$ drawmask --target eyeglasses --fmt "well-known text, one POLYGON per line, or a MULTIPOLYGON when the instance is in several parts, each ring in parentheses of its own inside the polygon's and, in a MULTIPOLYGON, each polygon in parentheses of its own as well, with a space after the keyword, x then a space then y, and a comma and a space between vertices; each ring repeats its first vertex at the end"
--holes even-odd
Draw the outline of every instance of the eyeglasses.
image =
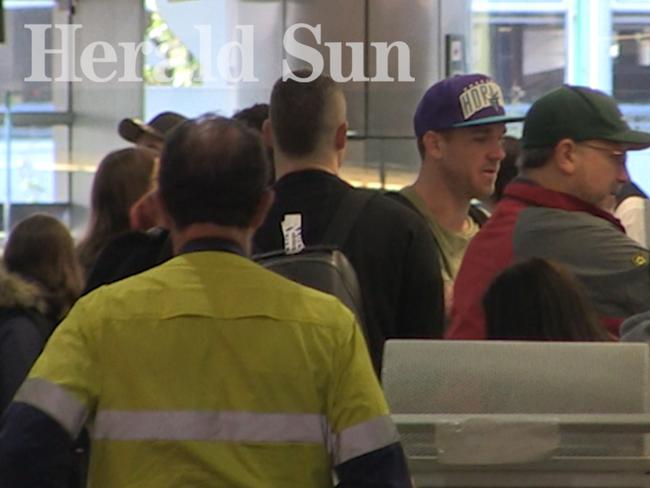
POLYGON ((577 144, 596 150, 603 152, 608 153, 614 162, 621 166, 626 164, 627 155, 626 151, 613 150, 609 148, 598 146, 583 142, 577 142, 577 144))

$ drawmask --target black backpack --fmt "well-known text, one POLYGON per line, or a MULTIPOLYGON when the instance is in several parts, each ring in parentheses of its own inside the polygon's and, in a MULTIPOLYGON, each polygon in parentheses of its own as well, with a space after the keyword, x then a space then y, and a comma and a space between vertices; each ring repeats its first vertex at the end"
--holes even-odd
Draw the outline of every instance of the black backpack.
POLYGON ((268 269, 299 283, 335 296, 354 313, 365 334, 366 330, 363 309, 363 302, 357 275, 352 265, 341 250, 347 241, 349 234, 364 207, 378 192, 370 190, 354 189, 345 195, 338 208, 323 237, 323 244, 318 246, 309 246, 295 254, 288 254, 283 250, 253 256, 254 260, 268 269))

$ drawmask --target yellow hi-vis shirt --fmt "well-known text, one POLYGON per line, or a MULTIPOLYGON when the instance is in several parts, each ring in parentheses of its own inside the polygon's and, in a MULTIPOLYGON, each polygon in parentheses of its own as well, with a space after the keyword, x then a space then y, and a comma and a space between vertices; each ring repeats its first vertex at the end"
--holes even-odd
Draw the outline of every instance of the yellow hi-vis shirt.
POLYGON ((398 441, 383 395, 371 365, 364 340, 352 313, 333 297, 299 285, 266 270, 247 259, 233 254, 209 251, 183 254, 152 270, 99 289, 80 300, 54 334, 14 400, 25 402, 47 413, 75 437, 86 422, 92 438, 89 486, 104 488, 212 487, 332 487, 331 467, 398 441))

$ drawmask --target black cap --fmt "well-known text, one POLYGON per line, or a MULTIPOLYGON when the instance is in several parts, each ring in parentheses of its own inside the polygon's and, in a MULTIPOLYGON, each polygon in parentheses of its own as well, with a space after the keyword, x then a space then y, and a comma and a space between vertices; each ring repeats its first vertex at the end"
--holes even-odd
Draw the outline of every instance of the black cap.
POLYGON ((126 118, 119 122, 118 129, 119 135, 124 139, 130 142, 135 143, 140 136, 144 133, 148 134, 163 140, 168 133, 175 127, 188 119, 182 115, 174 112, 162 112, 146 123, 140 119, 134 118, 126 118))

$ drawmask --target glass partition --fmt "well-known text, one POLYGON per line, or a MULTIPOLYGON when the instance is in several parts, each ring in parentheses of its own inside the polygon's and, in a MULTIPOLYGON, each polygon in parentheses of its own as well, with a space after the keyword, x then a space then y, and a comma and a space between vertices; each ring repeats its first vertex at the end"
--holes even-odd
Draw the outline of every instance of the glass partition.
MULTIPOLYGON (((623 0, 556 0, 536 1, 492 0, 472 0, 472 69, 490 74, 502 85, 510 113, 524 114, 535 99, 563 83, 586 85, 610 93, 618 100, 620 108, 629 124, 639 130, 650 131, 650 21, 650 2, 623 0)), ((650 150, 629 152, 628 167, 631 176, 646 192, 650 192, 650 150)), ((516 124, 508 129, 518 135, 516 124)))
POLYGON ((69 130, 72 119, 69 107, 69 82, 55 81, 60 75, 60 56, 43 54, 60 46, 59 31, 53 26, 69 23, 71 18, 67 2, 22 0, 5 1, 3 2, 5 37, 0 46, 0 207, 0 227, 3 236, 12 224, 34 212, 52 213, 68 224, 70 195, 69 130), (42 35, 33 33, 38 30, 42 35))

